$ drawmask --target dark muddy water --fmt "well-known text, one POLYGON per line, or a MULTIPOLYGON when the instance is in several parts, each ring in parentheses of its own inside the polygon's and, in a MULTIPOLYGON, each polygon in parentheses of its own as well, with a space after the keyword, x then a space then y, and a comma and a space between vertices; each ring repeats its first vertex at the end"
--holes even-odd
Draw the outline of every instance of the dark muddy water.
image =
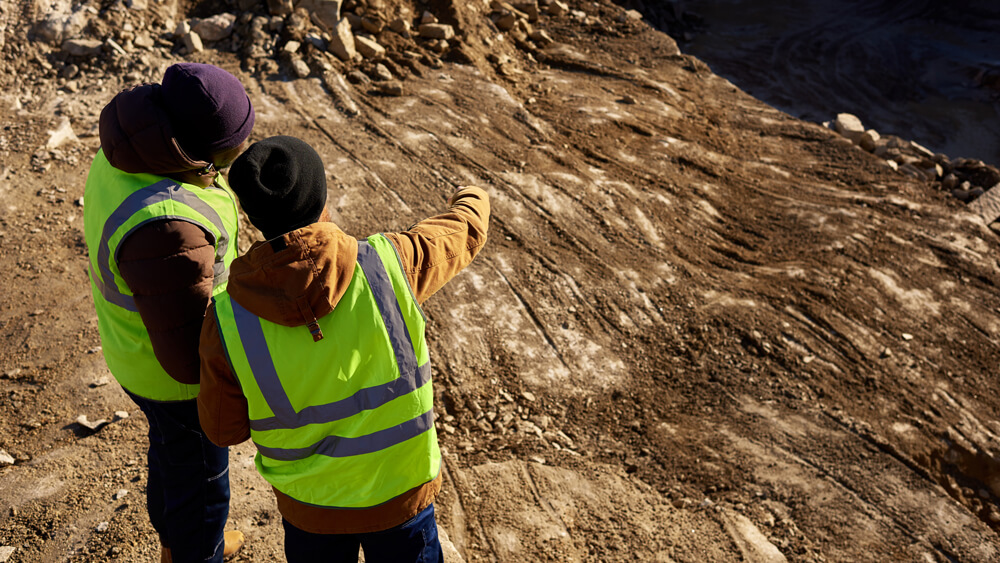
POLYGON ((690 34, 677 38, 682 49, 708 63, 714 71, 760 99, 788 113, 816 122, 830 120, 839 112, 855 113, 870 128, 921 142, 933 150, 950 155, 977 158, 1000 165, 1000 0, 964 0, 955 2, 922 0, 898 1, 866 0, 682 0, 672 3, 662 0, 645 4, 680 8, 668 10, 671 17, 680 13, 690 34))

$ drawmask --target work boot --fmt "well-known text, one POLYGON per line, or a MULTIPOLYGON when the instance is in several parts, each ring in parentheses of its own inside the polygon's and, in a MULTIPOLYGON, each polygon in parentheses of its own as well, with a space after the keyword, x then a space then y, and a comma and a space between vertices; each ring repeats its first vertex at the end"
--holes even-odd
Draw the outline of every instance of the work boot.
POLYGON ((235 554, 245 543, 245 537, 243 533, 237 530, 232 530, 224 532, 224 558, 227 558, 235 554))

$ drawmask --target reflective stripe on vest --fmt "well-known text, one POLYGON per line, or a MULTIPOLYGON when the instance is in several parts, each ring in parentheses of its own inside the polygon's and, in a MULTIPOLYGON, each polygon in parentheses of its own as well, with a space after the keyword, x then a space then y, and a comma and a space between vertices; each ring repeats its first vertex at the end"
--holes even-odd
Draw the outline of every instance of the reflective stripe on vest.
POLYGON ((211 230, 187 217, 172 215, 163 215, 139 224, 122 236, 122 240, 141 226, 151 221, 166 219, 186 220, 202 226, 209 233, 216 248, 215 262, 213 266, 214 279, 213 288, 225 283, 228 278, 228 269, 223 261, 228 249, 230 238, 219 214, 209 205, 192 192, 182 187, 175 180, 165 179, 134 192, 121 203, 105 222, 99 246, 97 260, 100 276, 92 276, 100 292, 106 300, 130 311, 137 312, 133 297, 120 291, 111 268, 111 254, 108 241, 126 221, 144 208, 168 199, 181 202, 196 210, 210 220, 213 226, 224 235, 216 242, 211 230))
POLYGON ((416 303, 391 243, 379 234, 358 243, 358 258, 350 283, 334 310, 317 321, 326 337, 315 343, 306 326, 285 327, 258 317, 223 292, 214 299, 219 330, 229 362, 247 400, 251 436, 258 451, 255 461, 259 471, 276 489, 301 502, 327 507, 360 508, 375 506, 435 478, 440 470, 440 457, 434 424, 431 370, 424 332, 424 317, 416 303))
MULTIPOLYGON (((231 299, 233 314, 254 378, 274 416, 250 421, 250 429, 259 431, 300 428, 309 424, 321 424, 348 418, 366 410, 373 410, 396 398, 411 393, 431 380, 430 362, 418 367, 416 357, 402 313, 383 265, 374 248, 368 242, 362 241, 358 243, 358 262, 364 272, 387 331, 400 373, 398 378, 384 384, 362 389, 350 397, 322 405, 309 406, 298 412, 294 410, 280 382, 258 318, 231 299)), ((309 447, 284 449, 258 445, 258 449, 268 457, 287 461, 305 458, 317 454, 333 457, 343 457, 377 451, 409 439, 427 430, 433 422, 432 410, 404 424, 357 438, 327 437, 309 447)))

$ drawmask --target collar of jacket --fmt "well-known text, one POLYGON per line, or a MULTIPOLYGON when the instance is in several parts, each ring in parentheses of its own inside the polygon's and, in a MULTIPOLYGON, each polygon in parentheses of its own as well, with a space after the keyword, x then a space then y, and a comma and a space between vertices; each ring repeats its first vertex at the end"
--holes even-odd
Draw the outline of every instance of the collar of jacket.
POLYGON ((358 241, 345 233, 333 223, 323 222, 310 225, 283 235, 274 241, 255 243, 246 254, 238 258, 231 264, 228 291, 233 299, 253 314, 272 322, 285 326, 305 326, 331 312, 344 294, 352 279, 357 261, 358 241))

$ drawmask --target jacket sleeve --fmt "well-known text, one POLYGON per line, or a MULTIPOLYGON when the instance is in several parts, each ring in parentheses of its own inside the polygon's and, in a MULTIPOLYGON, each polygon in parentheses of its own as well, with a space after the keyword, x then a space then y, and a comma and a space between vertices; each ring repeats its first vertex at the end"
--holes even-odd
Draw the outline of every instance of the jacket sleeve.
POLYGON ((196 384, 199 379, 198 342, 203 318, 211 296, 214 278, 213 269, 215 250, 206 233, 202 228, 190 222, 177 220, 159 220, 140 227, 122 242, 118 257, 118 265, 123 278, 133 293, 136 307, 149 333, 156 358, 169 375, 181 383, 196 384))
POLYGON ((400 258, 405 273, 418 303, 423 303, 463 269, 470 264, 486 242, 490 210, 488 193, 477 187, 465 187, 454 194, 448 202, 449 208, 447 212, 421 221, 407 231, 384 234, 394 245, 400 258))
POLYGON ((201 361, 201 384, 197 400, 200 421, 203 431, 212 442, 221 447, 238 444, 250 438, 250 430, 248 405, 237 380, 230 367, 214 313, 214 306, 210 306, 202 328, 200 353, 201 361))

